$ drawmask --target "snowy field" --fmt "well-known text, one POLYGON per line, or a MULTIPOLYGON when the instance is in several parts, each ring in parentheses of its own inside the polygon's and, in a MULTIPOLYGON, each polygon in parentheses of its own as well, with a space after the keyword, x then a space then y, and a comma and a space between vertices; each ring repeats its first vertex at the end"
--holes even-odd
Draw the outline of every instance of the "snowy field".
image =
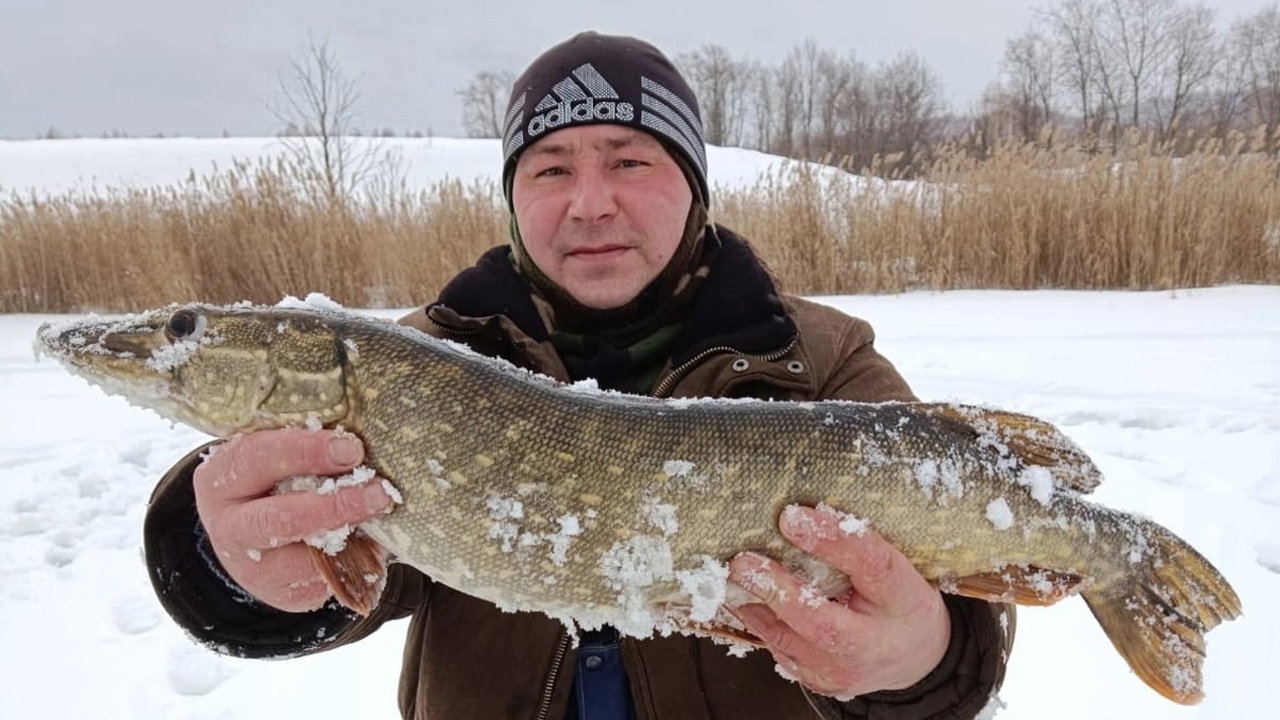
MULTIPOLYGON (((880 346, 924 398, 982 403, 1041 416, 1061 427, 1093 456, 1108 478, 1095 497, 1110 506, 1151 516, 1188 540, 1221 569, 1243 598, 1244 617, 1209 634, 1205 703, 1186 709, 1159 698, 1128 671, 1082 602, 1074 597, 1052 608, 1022 610, 1000 718, 1275 718, 1275 663, 1280 641, 1280 288, 1234 287, 1164 293, 962 292, 823 299, 875 324, 880 346)), ((147 495, 160 474, 204 437, 99 393, 49 360, 36 361, 30 346, 37 324, 52 317, 0 316, 0 632, 0 719, 95 718, 100 720, 392 718, 404 625, 391 625, 361 644, 318 656, 283 662, 233 661, 196 647, 167 619, 154 600, 140 554, 140 528, 147 495)), ((0 193, 159 185, 230 164, 231 157, 254 157, 281 151, 274 139, 0 142, 0 193)), ((409 163, 411 185, 425 186, 446 175, 468 180, 493 176, 500 158, 494 141, 396 140, 409 163)), ((713 148, 710 154, 712 184, 743 184, 782 161, 759 153, 713 148)))
MULTIPOLYGON (((78 139, 23 141, 0 141, 0 198, 12 193, 45 195, 71 191, 98 191, 128 187, 142 188, 183 182, 194 172, 197 176, 228 170, 236 160, 268 159, 287 156, 289 150, 278 138, 227 138, 209 139, 173 138, 165 139, 78 139)), ((375 142, 374 150, 387 153, 401 161, 407 185, 412 189, 425 188, 446 177, 467 183, 484 179, 498 180, 502 157, 498 139, 390 138, 373 141, 357 138, 356 150, 375 142)), ((708 147, 709 180, 712 185, 739 186, 753 183, 761 172, 781 168, 785 159, 749 149, 708 147)))
MULTIPOLYGON (((1275 653, 1280 640, 1280 288, 1221 288, 1172 293, 966 292, 824 299, 875 323, 880 344, 924 398, 979 402, 1035 414, 1060 425, 1094 457, 1108 477, 1096 497, 1114 507, 1146 514, 1188 539, 1223 571, 1244 600, 1244 617, 1209 634, 1205 703, 1188 709, 1163 701, 1129 672, 1080 600, 1073 598, 1052 608, 1022 610, 1001 718, 1265 718, 1274 716, 1275 653)), ((0 461, 0 718, 111 718, 149 720, 184 718, 395 718, 395 685, 404 625, 392 625, 363 643, 320 656, 284 662, 240 661, 219 657, 194 646, 168 621, 153 598, 139 552, 141 519, 148 492, 161 473, 203 437, 98 392, 30 351, 32 335, 43 316, 0 316, 0 380, 6 400, 0 461)))

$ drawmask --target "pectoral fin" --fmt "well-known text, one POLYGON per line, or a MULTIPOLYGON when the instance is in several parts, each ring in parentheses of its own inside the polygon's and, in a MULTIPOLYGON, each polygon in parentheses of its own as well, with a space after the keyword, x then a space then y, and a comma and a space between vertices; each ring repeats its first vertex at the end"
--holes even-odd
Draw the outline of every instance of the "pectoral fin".
POLYGON ((386 580, 386 564, 381 546, 359 530, 348 537, 344 548, 333 556, 316 547, 309 546, 314 564, 336 599, 344 606, 363 616, 369 615, 379 602, 386 580))

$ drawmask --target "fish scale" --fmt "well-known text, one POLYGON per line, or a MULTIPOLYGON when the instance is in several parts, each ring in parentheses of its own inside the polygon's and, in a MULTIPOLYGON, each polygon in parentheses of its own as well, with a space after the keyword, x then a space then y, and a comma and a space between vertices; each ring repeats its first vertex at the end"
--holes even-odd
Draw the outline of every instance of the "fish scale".
POLYGON ((1210 562, 1162 526, 1094 503, 1085 497, 1102 478, 1088 456, 1051 425, 1025 415, 948 403, 871 403, 648 398, 562 384, 408 328, 337 309, 190 305, 159 309, 110 323, 92 319, 40 328, 38 347, 105 390, 214 435, 293 425, 342 427, 363 439, 367 464, 396 487, 401 501, 390 514, 362 525, 335 556, 313 548, 316 563, 340 602, 368 613, 381 592, 381 547, 436 580, 509 610, 538 611, 580 628, 609 624, 632 636, 679 632, 756 642, 725 608, 742 600, 728 581, 727 561, 743 550, 756 550, 811 578, 813 598, 836 597, 849 586, 847 577, 787 542, 777 530, 778 516, 793 504, 817 506, 855 533, 866 521, 941 590, 994 602, 1046 605, 1079 593, 1137 676, 1170 700, 1193 704, 1203 696, 1204 633, 1241 612, 1239 598, 1210 562))

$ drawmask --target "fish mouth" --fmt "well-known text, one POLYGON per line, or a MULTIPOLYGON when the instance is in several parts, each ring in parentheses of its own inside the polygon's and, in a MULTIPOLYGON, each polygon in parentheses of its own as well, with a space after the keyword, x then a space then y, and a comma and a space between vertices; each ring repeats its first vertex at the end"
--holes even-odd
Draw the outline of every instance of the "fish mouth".
POLYGON ((96 316, 65 321, 43 323, 37 330, 34 346, 37 356, 48 356, 76 369, 109 368, 114 375, 129 371, 132 366, 142 366, 164 347, 170 344, 163 331, 163 319, 167 314, 154 312, 141 315, 129 315, 118 318, 100 318, 96 316))
POLYGON ((185 414, 182 406, 184 394, 177 379, 179 367, 201 343, 205 325, 203 315, 191 309, 172 306, 165 309, 117 317, 92 316, 64 321, 43 323, 37 330, 32 346, 37 358, 48 356, 59 362, 69 371, 112 395, 122 396, 134 403, 154 410, 168 417, 185 414), (179 330, 190 330, 185 334, 174 334, 175 327, 179 330))

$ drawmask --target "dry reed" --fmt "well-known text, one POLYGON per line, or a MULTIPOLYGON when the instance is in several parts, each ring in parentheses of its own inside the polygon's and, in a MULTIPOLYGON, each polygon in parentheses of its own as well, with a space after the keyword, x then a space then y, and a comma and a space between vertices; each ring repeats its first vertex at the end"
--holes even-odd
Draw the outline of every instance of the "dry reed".
MULTIPOLYGON (((895 292, 910 289, 1002 288, 1157 289, 1280 281, 1280 162, 1273 156, 1208 145, 1179 159, 1136 141, 1115 156, 1007 145, 980 161, 955 151, 922 171, 919 182, 897 182, 852 175, 832 168, 792 163, 742 189, 714 188, 714 217, 751 239, 787 290, 807 294, 895 292)), ((283 295, 320 292, 351 306, 397 307, 426 302, 456 273, 491 245, 507 241, 507 220, 496 184, 446 182, 416 193, 394 186, 355 203, 312 192, 314 178, 286 164, 238 164, 219 174, 152 189, 0 198, 0 312, 125 311, 185 300, 277 302, 283 295)))

